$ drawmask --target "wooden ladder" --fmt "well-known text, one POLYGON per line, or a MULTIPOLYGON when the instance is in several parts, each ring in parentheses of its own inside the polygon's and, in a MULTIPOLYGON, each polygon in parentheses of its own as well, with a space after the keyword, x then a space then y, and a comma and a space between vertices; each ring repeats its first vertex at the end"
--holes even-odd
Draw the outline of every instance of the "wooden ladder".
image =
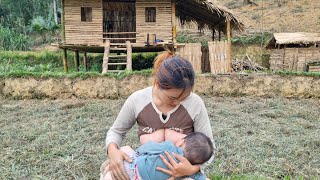
POLYGON ((126 66, 126 70, 132 70, 132 46, 130 42, 131 41, 126 41, 126 44, 111 44, 109 40, 106 40, 105 46, 104 49, 104 53, 102 69, 102 73, 104 74, 108 72, 120 72, 125 70, 117 70, 119 69, 113 70, 109 70, 109 66, 119 66, 124 65, 126 66), (111 52, 113 52, 118 53, 115 55, 111 55, 110 51, 111 52))

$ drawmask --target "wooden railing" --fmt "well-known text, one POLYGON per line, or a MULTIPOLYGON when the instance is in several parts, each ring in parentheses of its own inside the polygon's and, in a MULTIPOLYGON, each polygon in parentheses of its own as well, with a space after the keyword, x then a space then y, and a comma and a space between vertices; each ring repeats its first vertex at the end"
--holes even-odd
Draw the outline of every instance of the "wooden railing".
POLYGON ((137 38, 136 39, 137 32, 105 32, 101 35, 103 35, 103 40, 110 40, 111 43, 125 43, 126 41, 130 41, 131 43, 135 43, 137 38))

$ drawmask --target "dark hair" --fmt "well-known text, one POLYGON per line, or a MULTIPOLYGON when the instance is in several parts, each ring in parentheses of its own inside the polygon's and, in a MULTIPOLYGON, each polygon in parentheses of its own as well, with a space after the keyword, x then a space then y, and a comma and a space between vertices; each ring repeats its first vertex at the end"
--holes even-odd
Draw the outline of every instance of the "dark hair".
POLYGON ((161 89, 171 89, 173 88, 186 90, 192 88, 194 84, 195 74, 192 66, 190 62, 182 57, 173 55, 171 52, 167 51, 166 52, 159 55, 157 57, 154 64, 154 70, 155 78, 159 83, 161 89))
POLYGON ((185 148, 184 150, 185 156, 192 165, 198 164, 202 164, 210 159, 213 153, 213 144, 209 137, 208 137, 202 133, 198 132, 188 134, 184 139, 185 139, 185 148))

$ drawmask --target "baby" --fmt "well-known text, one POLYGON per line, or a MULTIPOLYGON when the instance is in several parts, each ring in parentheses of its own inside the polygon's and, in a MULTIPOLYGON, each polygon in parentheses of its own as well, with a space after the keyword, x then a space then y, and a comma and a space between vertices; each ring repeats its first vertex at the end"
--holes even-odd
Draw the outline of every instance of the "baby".
MULTIPOLYGON (((185 157, 190 163, 194 165, 201 164, 209 160, 213 153, 213 146, 211 140, 206 136, 202 133, 198 132, 194 132, 186 136, 175 143, 175 145, 170 141, 165 141, 160 143, 149 141, 144 144, 138 148, 136 152, 128 146, 122 147, 121 150, 126 153, 132 158, 133 162, 131 164, 124 160, 124 165, 127 172, 131 180, 135 180, 139 179, 146 180, 155 180, 153 179, 162 180, 169 179, 171 176, 160 171, 156 170, 156 167, 160 167, 168 169, 165 165, 160 157, 161 153, 165 158, 165 151, 169 152, 174 159, 172 153, 175 153, 185 157)), ((189 178, 205 180, 206 176, 199 172, 197 173, 187 177, 189 178)), ((105 175, 103 179, 112 179, 110 172, 105 175)))

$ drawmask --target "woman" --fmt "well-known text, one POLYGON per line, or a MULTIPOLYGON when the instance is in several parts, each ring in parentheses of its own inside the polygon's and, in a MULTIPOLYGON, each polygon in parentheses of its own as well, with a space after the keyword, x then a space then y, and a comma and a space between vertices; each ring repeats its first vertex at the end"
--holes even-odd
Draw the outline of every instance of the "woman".
MULTIPOLYGON (((157 56, 154 66, 155 81, 154 86, 143 89, 132 94, 125 102, 115 122, 108 132, 106 139, 106 145, 109 161, 102 164, 102 171, 110 170, 114 180, 119 179, 124 180, 128 178, 123 166, 123 160, 130 162, 130 158, 126 154, 119 150, 120 145, 125 135, 137 121, 138 125, 138 134, 141 144, 150 141, 160 142, 169 140, 174 143, 181 138, 179 134, 182 136, 191 132, 202 132, 210 138, 214 142, 209 118, 204 104, 201 98, 192 92, 195 76, 192 66, 190 62, 178 56, 173 56, 170 52, 166 52, 157 56)), ((167 154, 169 161, 164 158, 161 158, 167 166, 169 170, 159 168, 157 169, 170 175, 174 178, 193 174, 203 169, 204 165, 191 165, 186 158, 179 156, 175 158, 180 159, 180 163, 175 163, 172 159, 169 154, 167 154)), ((212 161, 213 157, 209 160, 209 164, 212 161)))

